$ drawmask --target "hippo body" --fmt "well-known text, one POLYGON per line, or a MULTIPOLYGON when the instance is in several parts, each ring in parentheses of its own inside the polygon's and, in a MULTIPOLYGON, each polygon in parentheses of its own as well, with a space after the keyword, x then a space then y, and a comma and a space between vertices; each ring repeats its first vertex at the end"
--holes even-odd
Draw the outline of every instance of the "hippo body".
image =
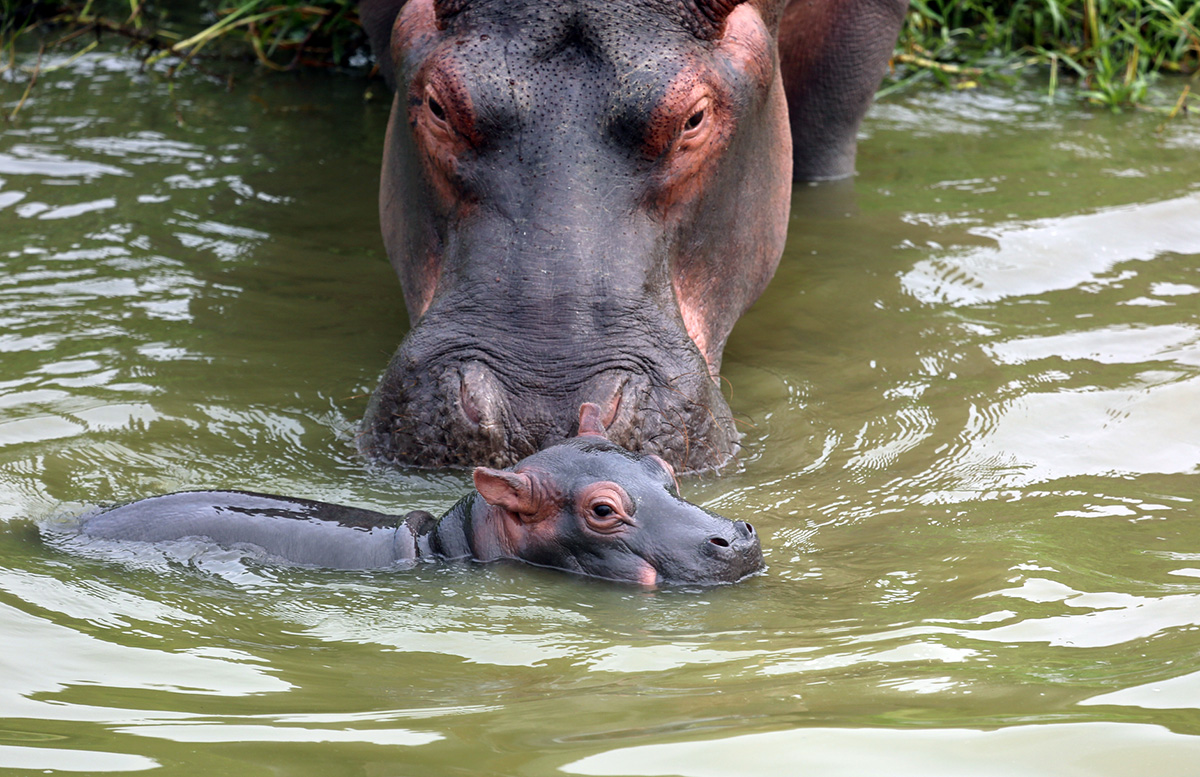
POLYGON ((762 569, 760 541, 749 523, 725 519, 680 498, 672 467, 656 456, 631 453, 606 439, 597 406, 585 405, 581 412, 580 435, 526 458, 507 471, 478 467, 473 474, 476 490, 456 503, 439 519, 421 510, 395 515, 307 500, 236 491, 185 492, 147 498, 84 518, 80 532, 91 537, 126 541, 159 542, 198 536, 222 545, 251 544, 289 562, 339 569, 383 569, 425 560, 470 559, 485 562, 509 559, 586 576, 649 585, 732 583, 762 569))
POLYGON ((363 0, 359 11, 386 80, 396 89, 382 167, 380 213, 388 256, 400 278, 412 325, 371 398, 360 439, 366 453, 390 461, 431 466, 481 464, 502 467, 571 436, 580 402, 598 404, 612 440, 627 449, 656 454, 688 472, 719 467, 733 455, 739 437, 717 382, 726 341, 736 320, 763 291, 779 262, 786 234, 792 177, 828 179, 852 175, 857 127, 881 78, 908 0, 363 0))

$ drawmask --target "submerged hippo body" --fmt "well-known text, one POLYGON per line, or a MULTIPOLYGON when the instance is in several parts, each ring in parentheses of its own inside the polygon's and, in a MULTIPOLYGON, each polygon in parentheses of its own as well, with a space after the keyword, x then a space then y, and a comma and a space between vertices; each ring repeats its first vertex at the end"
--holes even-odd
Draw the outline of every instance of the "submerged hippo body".
POLYGON ((361 439, 364 450, 383 459, 425 465, 510 464, 574 433, 574 410, 584 401, 598 404, 612 440, 625 448, 659 455, 687 471, 713 468, 729 460, 739 438, 717 381, 726 340, 737 318, 758 297, 774 273, 785 240, 793 167, 804 178, 836 178, 852 174, 857 126, 881 77, 907 2, 901 0, 363 0, 360 13, 386 78, 396 90, 384 156, 380 206, 384 242, 401 282, 413 327, 392 359, 369 405, 361 439))
POLYGON ((340 569, 388 568, 406 562, 434 559, 515 560, 593 577, 648 585, 728 583, 756 572, 762 567, 761 544, 749 523, 731 521, 681 499, 670 466, 656 457, 630 453, 605 439, 596 406, 584 406, 580 435, 529 457, 507 471, 478 467, 473 475, 476 488, 439 519, 423 511, 394 515, 312 501, 234 491, 183 492, 148 498, 87 517, 80 528, 85 535, 106 539, 157 542, 200 536, 224 545, 250 544, 291 562, 340 569))

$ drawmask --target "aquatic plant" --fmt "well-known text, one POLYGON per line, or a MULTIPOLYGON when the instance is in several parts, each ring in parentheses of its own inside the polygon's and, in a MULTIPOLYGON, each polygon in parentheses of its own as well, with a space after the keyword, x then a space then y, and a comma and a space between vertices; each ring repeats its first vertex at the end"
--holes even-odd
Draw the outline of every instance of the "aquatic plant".
MULTIPOLYGON (((914 0, 897 48, 895 73, 884 89, 892 91, 933 78, 952 88, 971 88, 984 80, 1009 78, 1022 69, 1036 67, 1048 69, 1048 96, 1053 97, 1066 76, 1078 84, 1077 96, 1115 109, 1142 105, 1150 85, 1161 73, 1196 74, 1200 67, 1200 2, 1193 0, 1043 0, 914 0)), ((1190 94, 1192 84, 1181 84, 1183 91, 1175 105, 1176 111, 1197 97, 1190 94)))
POLYGON ((0 44, 11 50, 14 39, 35 30, 60 34, 50 45, 59 46, 78 39, 109 34, 128 40, 141 54, 148 66, 170 58, 170 74, 190 63, 214 44, 222 44, 218 52, 225 56, 253 56, 265 66, 275 70, 289 70, 299 67, 322 67, 348 64, 356 53, 365 50, 365 39, 355 11, 356 0, 248 0, 236 5, 224 0, 205 0, 199 3, 150 3, 145 0, 88 0, 84 2, 41 0, 0 0, 0 44))
MULTIPOLYGON (((1052 99, 1066 82, 1074 87, 1069 94, 1116 109, 1144 105, 1150 85, 1163 73, 1194 75, 1200 70, 1200 0, 914 0, 897 47, 893 73, 882 90, 887 93, 933 79, 955 89, 973 88, 983 82, 1011 80, 1019 71, 1039 67, 1048 73, 1048 94, 1052 99)), ((348 65, 365 47, 352 0, 206 0, 200 3, 150 3, 146 0, 0 0, 0 43, 11 63, 13 39, 33 29, 66 29, 55 42, 59 44, 109 32, 127 38, 149 64, 169 60, 169 74, 216 50, 226 55, 253 56, 266 67, 277 70, 348 65)), ((1185 83, 1173 109, 1177 112, 1198 99, 1185 83)))

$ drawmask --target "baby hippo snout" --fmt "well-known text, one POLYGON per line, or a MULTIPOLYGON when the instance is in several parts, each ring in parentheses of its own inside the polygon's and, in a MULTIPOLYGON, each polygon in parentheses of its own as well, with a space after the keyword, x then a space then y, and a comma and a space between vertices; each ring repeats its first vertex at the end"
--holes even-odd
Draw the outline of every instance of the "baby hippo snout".
POLYGON ((740 521, 729 521, 725 530, 708 538, 708 542, 712 547, 707 549, 709 553, 719 554, 717 556, 743 554, 747 552, 757 552, 761 553, 758 539, 753 527, 749 522, 740 521))
POLYGON ((741 520, 727 522, 727 525, 721 527, 721 531, 710 536, 702 549, 703 554, 728 565, 733 580, 752 573, 762 568, 763 560, 760 542, 752 524, 741 520))
POLYGON ((719 547, 726 548, 733 547, 740 544, 757 544, 757 539, 752 525, 744 521, 732 521, 732 532, 735 536, 732 539, 728 537, 719 535, 715 536, 709 538, 709 542, 719 547))

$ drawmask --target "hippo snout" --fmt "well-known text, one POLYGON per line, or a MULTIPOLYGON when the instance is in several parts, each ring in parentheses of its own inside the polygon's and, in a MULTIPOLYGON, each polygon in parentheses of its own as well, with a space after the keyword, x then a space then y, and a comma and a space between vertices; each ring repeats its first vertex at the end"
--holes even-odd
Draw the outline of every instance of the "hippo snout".
POLYGON ((758 571, 764 565, 760 542, 752 524, 741 520, 729 522, 722 532, 709 537, 702 547, 702 554, 726 567, 725 580, 733 581, 758 571))
POLYGON ((709 538, 710 543, 720 548, 732 548, 736 551, 739 546, 757 545, 758 541, 752 524, 740 520, 730 522, 732 527, 730 532, 733 536, 716 535, 709 538))
POLYGON ((595 402, 603 408, 610 439, 629 450, 659 455, 684 471, 706 471, 726 464, 736 446, 737 433, 717 385, 700 365, 693 365, 684 377, 667 380, 664 370, 625 365, 593 375, 593 364, 573 364, 569 358, 517 353, 501 365, 474 358, 459 363, 449 356, 440 361, 420 355, 426 329, 418 327, 397 353, 371 400, 359 444, 366 453, 390 461, 432 466, 483 465, 505 467, 574 435, 573 417, 580 402, 595 402), (692 431, 678 440, 680 427, 692 431))
POLYGON ((646 557, 659 573, 659 582, 665 584, 706 585, 736 582, 763 569, 764 560, 759 536, 752 525, 744 521, 735 521, 689 504, 686 511, 663 523, 663 529, 668 535, 661 538, 655 553, 649 553, 646 557))

